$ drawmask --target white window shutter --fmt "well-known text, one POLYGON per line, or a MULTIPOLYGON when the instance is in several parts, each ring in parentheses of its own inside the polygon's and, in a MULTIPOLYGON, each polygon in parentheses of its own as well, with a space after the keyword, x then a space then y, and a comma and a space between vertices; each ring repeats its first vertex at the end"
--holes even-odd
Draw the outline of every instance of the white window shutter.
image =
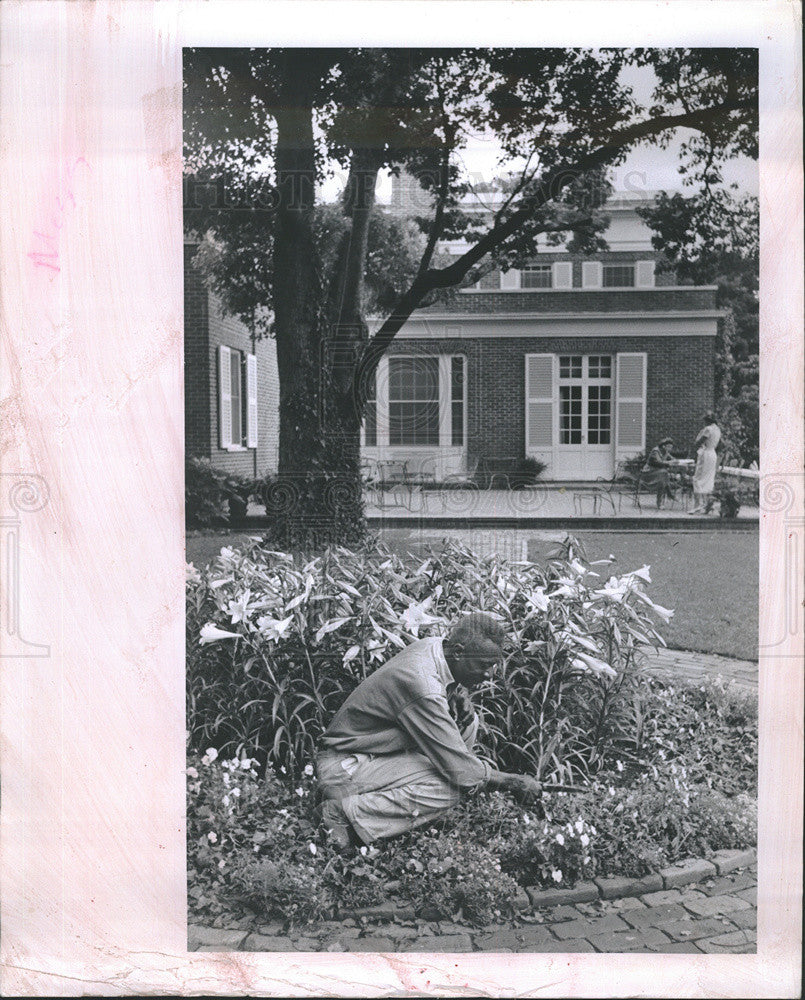
POLYGON ((582 286, 585 288, 602 288, 602 266, 600 262, 594 261, 586 261, 582 263, 582 286))
POLYGON ((616 389, 616 460, 624 460, 645 450, 646 396, 646 381, 647 355, 643 352, 617 354, 616 389))
POLYGON ((219 345, 219 426, 220 448, 225 449, 232 448, 231 371, 231 354, 229 348, 219 345))
POLYGON ((553 287, 559 289, 571 289, 573 285, 573 267, 572 262, 556 262, 552 265, 553 271, 553 287))
POLYGON ((536 450, 553 449, 554 397, 554 356, 550 354, 532 354, 525 356, 526 408, 526 453, 529 454, 536 450))
POLYGON ((252 354, 247 354, 246 359, 247 405, 246 411, 247 415, 247 447, 255 449, 258 445, 258 396, 257 357, 252 354))
POLYGON ((655 283, 655 262, 652 260, 646 260, 644 261, 638 261, 636 267, 636 287, 654 287, 655 283))

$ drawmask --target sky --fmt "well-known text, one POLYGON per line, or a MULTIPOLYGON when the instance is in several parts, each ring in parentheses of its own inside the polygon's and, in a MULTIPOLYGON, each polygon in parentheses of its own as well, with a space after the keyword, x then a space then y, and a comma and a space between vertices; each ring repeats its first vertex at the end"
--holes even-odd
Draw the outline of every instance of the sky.
MULTIPOLYGON (((625 163, 611 175, 616 191, 638 190, 647 192, 684 190, 678 170, 681 144, 690 131, 682 129, 665 150, 652 145, 638 146, 629 153, 625 163)), ((500 150, 493 138, 477 135, 460 154, 464 169, 478 180, 489 181, 502 171, 497 165, 500 150)), ((758 195, 758 166, 756 161, 743 157, 725 164, 723 172, 725 184, 737 183, 741 193, 758 195)), ((638 101, 650 104, 654 73, 649 67, 626 67, 622 72, 622 80, 631 86, 638 101)), ((341 173, 322 186, 321 195, 327 201, 334 200, 343 188, 347 173, 341 173)), ((391 176, 385 173, 378 180, 377 198, 380 204, 389 203, 391 195, 391 176)))

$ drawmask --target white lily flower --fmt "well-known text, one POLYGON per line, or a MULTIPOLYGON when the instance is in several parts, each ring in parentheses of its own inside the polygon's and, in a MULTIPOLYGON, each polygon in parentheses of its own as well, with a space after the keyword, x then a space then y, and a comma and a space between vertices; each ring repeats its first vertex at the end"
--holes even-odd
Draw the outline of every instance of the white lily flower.
POLYGON ((537 587, 535 590, 526 595, 527 602, 535 611, 546 612, 549 610, 550 603, 543 587, 537 587))
POLYGON ((249 589, 246 589, 238 599, 229 601, 227 608, 227 612, 231 617, 231 624, 236 624, 240 622, 246 622, 248 618, 248 605, 251 594, 249 589))
POLYGON ((263 616, 257 620, 257 627, 264 636, 271 641, 277 641, 284 637, 288 631, 293 620, 292 615, 282 620, 275 619, 269 616, 263 616))
POLYGON ((612 576, 605 586, 593 592, 591 596, 604 598, 619 603, 623 601, 630 588, 627 583, 619 581, 612 576))
POLYGON ((553 880, 558 883, 562 881, 562 872, 559 870, 552 870, 552 876, 553 880))
POLYGON ((350 662, 358 656, 360 652, 360 646, 356 645, 353 645, 346 651, 342 659, 342 663, 346 664, 350 662))
POLYGON ((429 614, 428 611, 432 601, 430 597, 420 604, 411 603, 401 616, 401 620, 407 631, 411 632, 417 639, 420 626, 442 622, 441 618, 429 614))
POLYGON ((610 665, 595 657, 582 653, 578 653, 575 657, 572 665, 586 673, 589 671, 600 675, 604 675, 613 678, 617 676, 616 672, 610 665))
POLYGON ((201 581, 201 575, 198 570, 192 562, 186 562, 186 583, 196 583, 201 581))
POLYGON ((237 639, 243 637, 238 633, 231 632, 220 628, 210 621, 201 628, 199 641, 201 645, 209 644, 218 641, 228 639, 237 639))
POLYGON ((668 623, 674 615, 674 611, 672 610, 656 604, 645 594, 641 591, 636 591, 636 597, 653 610, 664 622, 668 623))

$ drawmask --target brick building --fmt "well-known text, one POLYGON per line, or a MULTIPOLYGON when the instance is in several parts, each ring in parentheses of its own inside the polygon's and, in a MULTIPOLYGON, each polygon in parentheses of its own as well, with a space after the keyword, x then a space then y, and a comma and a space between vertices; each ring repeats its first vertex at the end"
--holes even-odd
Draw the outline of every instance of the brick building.
MULTIPOLYGON (((406 459, 410 469, 433 473, 438 479, 473 468, 477 461, 505 467, 529 455, 546 462, 545 480, 576 481, 611 475, 617 461, 641 452, 669 434, 679 450, 686 450, 700 426, 701 413, 714 404, 714 360, 718 317, 715 286, 677 286, 671 273, 658 274, 649 231, 634 210, 645 194, 620 195, 607 209, 611 222, 606 236, 610 249, 581 261, 556 247, 543 247, 529 268, 489 273, 474 287, 463 289, 448 303, 417 310, 397 336, 376 372, 374 405, 370 405, 362 433, 363 457, 376 460, 406 459)), ((247 326, 225 313, 192 264, 196 243, 185 244, 185 409, 187 454, 209 457, 218 468, 257 476, 277 469, 279 392, 274 341, 254 339, 247 326)), ((422 211, 421 192, 406 178, 395 181, 390 211, 422 211)), ((454 242, 443 249, 460 254, 462 245, 454 242)))
POLYGON ((247 476, 259 476, 277 469, 279 387, 274 340, 254 338, 252 331, 238 319, 225 313, 218 298, 207 288, 201 275, 191 263, 198 247, 196 242, 186 239, 184 249, 185 450, 188 456, 209 458, 218 469, 247 476))
MULTIPOLYGON (((377 371, 374 404, 363 429, 363 453, 368 460, 407 459, 411 468, 432 472, 439 478, 474 467, 476 460, 504 465, 530 455, 547 463, 544 479, 588 480, 611 475, 617 461, 644 451, 666 435, 674 437, 676 449, 686 450, 697 432, 703 411, 713 406, 715 345, 718 317, 715 286, 676 286, 673 274, 655 274, 657 255, 651 245, 650 232, 634 210, 645 194, 619 195, 607 208, 611 221, 606 237, 610 250, 581 260, 546 244, 528 268, 488 274, 474 287, 461 290, 450 303, 417 310, 399 333, 377 371)), ((394 185, 391 210, 405 212, 415 191, 408 178, 394 185)), ((462 245, 447 244, 446 251, 460 254, 462 245)))

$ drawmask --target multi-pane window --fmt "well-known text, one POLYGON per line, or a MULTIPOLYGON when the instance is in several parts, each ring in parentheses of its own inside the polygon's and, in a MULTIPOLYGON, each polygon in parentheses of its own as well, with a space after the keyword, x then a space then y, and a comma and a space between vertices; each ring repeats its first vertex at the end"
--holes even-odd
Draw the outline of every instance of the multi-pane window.
POLYGON ((230 396, 231 418, 231 439, 233 444, 244 445, 243 424, 243 412, 242 375, 243 357, 240 351, 230 350, 230 396))
POLYGON ((451 445, 456 446, 464 446, 464 357, 455 355, 451 360, 451 445))
POLYGON ((551 265, 536 265, 521 270, 521 288, 528 289, 548 289, 552 288, 552 276, 553 270, 551 265))
POLYGON ((602 356, 588 356, 588 376, 592 379, 611 379, 612 375, 612 357, 608 355, 602 356))
POLYGON ((388 363, 389 409, 389 445, 439 445, 439 384, 438 357, 390 357, 388 363))
POLYGON ((258 439, 257 360, 256 356, 221 344, 218 348, 218 404, 219 444, 222 449, 231 450, 257 447, 258 439))
POLYGON ((611 422, 611 385, 589 385, 588 390, 588 444, 610 444, 611 422))
POLYGON ((364 413, 364 438, 366 446, 375 446, 377 443, 377 403, 376 380, 376 373, 373 373, 366 386, 367 398, 364 413))
POLYGON ((603 287, 615 288, 618 287, 635 287, 635 264, 604 264, 602 267, 602 283, 603 287))
POLYGON ((560 444, 580 444, 582 440, 582 385, 560 385, 560 444))
POLYGON ((561 444, 574 444, 607 445, 611 444, 612 406, 612 357, 608 355, 573 355, 559 357, 559 428, 561 444))
POLYGON ((560 379, 571 378, 582 378, 582 368, 583 356, 560 356, 559 361, 559 375, 560 379))

